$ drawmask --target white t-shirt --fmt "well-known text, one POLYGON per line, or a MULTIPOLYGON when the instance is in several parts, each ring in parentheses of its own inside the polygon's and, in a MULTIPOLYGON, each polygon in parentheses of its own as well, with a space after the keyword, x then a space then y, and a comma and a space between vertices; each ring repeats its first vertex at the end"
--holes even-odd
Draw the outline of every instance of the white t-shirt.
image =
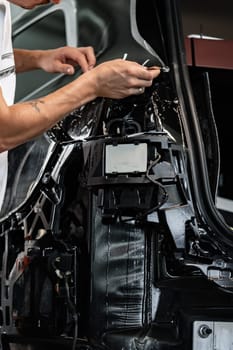
MULTIPOLYGON (((0 0, 0 85, 5 100, 8 105, 13 104, 15 92, 15 68, 13 51, 12 47, 11 26, 11 22, 10 5, 8 1, 4 0, 0 0)), ((2 152, 0 155, 0 211, 2 206, 2 205, 6 188, 8 169, 8 163, 7 152, 2 152)))

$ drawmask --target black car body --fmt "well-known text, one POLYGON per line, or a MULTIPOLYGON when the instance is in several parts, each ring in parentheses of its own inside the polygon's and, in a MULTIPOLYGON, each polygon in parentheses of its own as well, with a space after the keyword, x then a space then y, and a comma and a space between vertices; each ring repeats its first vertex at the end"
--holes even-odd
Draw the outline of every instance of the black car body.
MULTIPOLYGON (((9 349, 9 343, 34 348, 46 347, 88 349, 162 350, 231 349, 233 290, 232 274, 233 232, 228 222, 216 207, 216 197, 219 184, 220 152, 218 134, 212 106, 209 69, 188 70, 179 2, 172 0, 94 0, 79 0, 75 5, 74 18, 77 22, 77 45, 93 45, 97 56, 97 64, 109 59, 122 58, 136 61, 147 66, 161 66, 161 74, 141 96, 132 96, 123 100, 97 99, 70 114, 44 135, 10 152, 9 157, 10 170, 7 190, 0 227, 1 267, 1 331, 2 349, 9 349)), ((50 82, 40 75, 42 88, 24 91, 25 99, 37 97, 63 85, 75 77, 55 76, 50 82)), ((30 26, 27 12, 14 25, 15 38, 30 26), (26 23, 22 31, 22 21, 26 23)), ((60 5, 56 8, 49 5, 34 12, 40 23, 54 8, 62 12, 60 5)), ((77 69, 76 77, 82 73, 77 69)))

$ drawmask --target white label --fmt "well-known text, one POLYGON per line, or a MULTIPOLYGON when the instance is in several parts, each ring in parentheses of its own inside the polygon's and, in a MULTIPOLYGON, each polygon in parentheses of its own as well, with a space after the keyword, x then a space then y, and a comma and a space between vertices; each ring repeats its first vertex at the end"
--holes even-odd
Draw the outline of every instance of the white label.
POLYGON ((115 146, 113 145, 106 145, 105 158, 105 171, 107 174, 118 173, 125 173, 142 172, 140 173, 146 172, 147 168, 147 143, 141 143, 139 144, 119 144, 115 146))

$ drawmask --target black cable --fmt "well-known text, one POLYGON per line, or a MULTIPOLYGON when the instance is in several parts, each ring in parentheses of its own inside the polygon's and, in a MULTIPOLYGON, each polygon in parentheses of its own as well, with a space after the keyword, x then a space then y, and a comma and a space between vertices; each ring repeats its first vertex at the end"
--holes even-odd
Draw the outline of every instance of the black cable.
MULTIPOLYGON (((149 174, 152 168, 158 163, 161 158, 161 156, 158 152, 157 155, 154 161, 153 160, 147 169, 146 173, 146 177, 149 181, 158 186, 159 189, 162 190, 162 197, 160 201, 153 207, 144 212, 139 214, 136 216, 136 221, 140 221, 141 220, 146 216, 150 214, 158 209, 167 201, 168 197, 168 195, 165 186, 163 186, 160 182, 156 180, 149 174)), ((135 218, 131 217, 124 220, 121 220, 122 223, 125 223, 134 220, 135 218)))

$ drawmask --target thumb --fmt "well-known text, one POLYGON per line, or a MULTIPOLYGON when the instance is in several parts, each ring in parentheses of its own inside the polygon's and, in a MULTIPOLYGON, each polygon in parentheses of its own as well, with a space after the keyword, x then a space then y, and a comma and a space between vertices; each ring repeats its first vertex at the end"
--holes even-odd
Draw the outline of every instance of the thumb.
POLYGON ((67 64, 63 64, 62 67, 62 72, 65 74, 69 75, 73 75, 75 71, 74 67, 71 65, 67 64))
POLYGON ((72 65, 68 64, 64 64, 60 62, 58 63, 57 63, 56 67, 57 72, 63 73, 69 75, 73 75, 75 71, 74 67, 72 65))

